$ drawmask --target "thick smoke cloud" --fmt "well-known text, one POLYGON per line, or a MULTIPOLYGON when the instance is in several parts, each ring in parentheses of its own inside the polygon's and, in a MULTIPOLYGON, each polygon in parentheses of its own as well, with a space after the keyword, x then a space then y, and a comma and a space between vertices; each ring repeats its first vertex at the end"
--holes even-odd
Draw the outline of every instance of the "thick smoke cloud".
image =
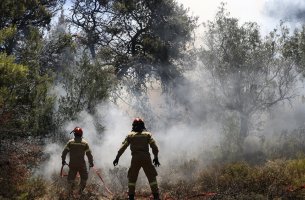
MULTIPOLYGON (((200 77, 189 74, 185 74, 188 81, 181 82, 175 89, 175 100, 170 98, 169 95, 160 92, 156 92, 150 100, 153 113, 146 113, 146 115, 152 115, 156 116, 157 121, 153 122, 144 118, 146 125, 152 133, 160 149, 160 161, 162 165, 158 170, 160 174, 164 174, 172 166, 177 166, 194 159, 201 163, 205 163, 205 152, 211 151, 219 143, 221 135, 221 129, 218 123, 212 117, 207 114, 213 106, 207 93, 208 83, 209 82, 206 74, 201 73, 200 77)), ((96 107, 96 113, 94 116, 85 111, 81 112, 75 121, 66 122, 63 127, 66 136, 73 138, 73 135, 68 135, 75 126, 79 126, 83 128, 84 134, 84 139, 88 141, 91 146, 94 158, 95 164, 98 168, 102 168, 106 172, 113 168, 112 162, 123 140, 131 129, 131 124, 134 117, 141 116, 133 109, 136 105, 128 107, 107 102, 101 104, 96 107), (96 123, 101 123, 104 127, 103 132, 99 132, 96 128, 96 123)), ((58 173, 61 163, 60 156, 65 144, 50 143, 46 146, 45 153, 50 157, 40 170, 41 174, 49 178, 54 173, 58 173)), ((128 148, 121 158, 119 164, 119 168, 129 168, 131 155, 128 148)), ((139 177, 143 177, 142 172, 139 177)))
MULTIPOLYGON (((160 175, 159 179, 166 181, 171 170, 193 160, 197 161, 193 170, 200 169, 214 158, 209 158, 211 152, 215 154, 221 143, 224 138, 223 133, 223 123, 226 113, 222 108, 216 106, 211 97, 211 85, 213 82, 210 76, 198 62, 198 66, 185 74, 185 81, 181 81, 175 88, 175 99, 171 99, 170 95, 155 91, 150 100, 153 113, 144 113, 147 115, 154 115, 157 121, 153 122, 144 118, 147 126, 152 133, 160 149, 160 157, 161 167, 157 169, 160 175)), ((126 136, 131 129, 131 125, 133 118, 138 116, 142 117, 135 109, 136 103, 129 106, 106 102, 96 106, 96 113, 94 116, 85 111, 81 112, 75 121, 66 122, 63 128, 66 135, 73 138, 73 135, 67 135, 75 126, 79 126, 83 128, 84 132, 84 138, 90 143, 93 154, 96 167, 102 168, 105 176, 109 177, 108 171, 114 168, 112 164, 118 149, 126 136), (96 123, 104 125, 104 130, 100 133, 96 127, 96 123)), ((275 132, 279 132, 285 129, 291 130, 300 126, 305 122, 305 111, 303 102, 297 99, 293 102, 294 107, 292 108, 286 103, 273 108, 270 114, 258 114, 256 122, 264 121, 264 125, 257 125, 254 120, 249 136, 245 141, 244 145, 247 153, 254 153, 262 150, 260 135, 271 135, 275 132)), ((55 172, 57 175, 61 165, 61 152, 64 148, 64 144, 51 143, 46 146, 45 151, 49 158, 38 171, 49 179, 55 172)), ((121 158, 119 164, 119 169, 125 169, 129 167, 131 155, 128 148, 121 158)), ((177 170, 171 179, 179 178, 183 177, 188 179, 190 173, 186 176, 183 170, 177 170)), ((142 180, 147 183, 142 171, 139 177, 139 183, 142 180)))
MULTIPOLYGON (((100 119, 105 126, 105 130, 102 134, 97 132, 95 125, 96 121, 93 116, 84 111, 81 113, 76 121, 68 122, 65 126, 65 133, 68 134, 76 126, 82 127, 84 132, 84 139, 88 141, 91 147, 94 157, 95 165, 104 169, 113 169, 112 162, 116 155, 118 149, 131 128, 131 123, 134 116, 130 116, 119 107, 111 103, 106 103, 98 106, 97 111, 100 119)), ((168 164, 174 161, 179 164, 192 159, 198 159, 203 158, 202 152, 209 149, 219 140, 217 132, 214 127, 205 125, 201 127, 195 127, 184 123, 172 125, 152 133, 160 149, 160 161, 164 167, 161 167, 160 170, 164 170, 168 164)), ((42 166, 41 170, 43 175, 49 178, 51 177, 52 173, 57 173, 60 168, 61 162, 60 156, 64 146, 63 144, 51 143, 46 146, 45 153, 50 157, 46 163, 42 166)), ((119 163, 120 167, 129 167, 130 161, 130 151, 128 148, 121 158, 119 163)))
POLYGON ((305 1, 301 0, 272 0, 267 2, 266 1, 264 8, 264 12, 269 16, 277 19, 281 19, 285 21, 298 22, 304 22, 305 20, 305 1))

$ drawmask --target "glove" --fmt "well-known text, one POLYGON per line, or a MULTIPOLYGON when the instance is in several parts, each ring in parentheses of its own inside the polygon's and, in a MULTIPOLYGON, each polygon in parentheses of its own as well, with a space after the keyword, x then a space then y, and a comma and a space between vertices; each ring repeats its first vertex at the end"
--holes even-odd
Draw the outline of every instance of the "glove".
POLYGON ((95 166, 93 165, 95 164, 91 163, 89 164, 89 168, 91 168, 95 166))
POLYGON ((117 156, 113 162, 113 165, 116 166, 118 164, 119 160, 119 158, 117 156))
POLYGON ((62 160, 62 165, 66 165, 67 164, 65 160, 62 160))
POLYGON ((159 167, 160 165, 158 158, 159 157, 155 157, 153 160, 153 163, 155 167, 159 167))

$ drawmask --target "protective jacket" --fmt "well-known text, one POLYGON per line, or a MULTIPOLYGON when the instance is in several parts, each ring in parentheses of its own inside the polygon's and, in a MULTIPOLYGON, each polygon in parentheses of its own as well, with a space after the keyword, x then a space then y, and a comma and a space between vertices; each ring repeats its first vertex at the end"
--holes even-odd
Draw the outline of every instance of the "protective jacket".
POLYGON ((86 155, 90 164, 93 164, 93 157, 91 153, 91 151, 88 144, 84 139, 75 137, 77 138, 69 140, 64 149, 62 153, 62 160, 65 160, 66 158, 67 153, 71 152, 70 153, 70 160, 69 165, 70 167, 75 166, 85 165, 85 161, 84 157, 86 153, 86 155))
POLYGON ((154 139, 152 137, 151 133, 147 131, 142 131, 144 132, 130 132, 127 136, 123 142, 121 147, 118 152, 118 156, 120 157, 124 152, 129 145, 130 145, 130 148, 132 156, 140 154, 146 154, 150 155, 149 150, 149 144, 152 149, 152 153, 153 153, 155 157, 157 157, 159 151, 154 139))

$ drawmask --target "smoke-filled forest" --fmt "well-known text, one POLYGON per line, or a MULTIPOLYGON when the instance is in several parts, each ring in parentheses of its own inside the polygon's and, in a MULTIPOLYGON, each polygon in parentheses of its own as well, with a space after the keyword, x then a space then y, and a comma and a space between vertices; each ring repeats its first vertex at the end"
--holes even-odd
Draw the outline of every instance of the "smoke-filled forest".
MULTIPOLYGON (((128 199, 128 169, 130 165, 131 155, 129 148, 123 154, 118 165, 113 167, 113 162, 122 143, 131 129, 134 118, 141 117, 159 148, 159 160, 161 165, 157 168, 160 199, 169 200, 207 199, 227 200, 305 199, 305 7, 303 1, 286 1, 282 4, 274 0, 265 7, 265 12, 277 19, 277 24, 267 34, 256 21, 244 22, 230 13, 227 2, 209 9, 215 10, 214 18, 203 22, 185 6, 174 0, 1 0, 0 9, 0 199, 8 200, 59 199, 91 199, 128 199), (74 136, 70 132, 76 127, 82 127, 83 137, 88 143, 94 159, 94 168, 88 168, 89 176, 86 187, 81 196, 69 196, 67 174, 70 167, 62 165, 61 156, 66 144, 74 136)), ((135 199, 152 199, 151 191, 145 173, 141 169, 136 185, 135 199)), ((81 179, 77 175, 76 184, 81 179)))

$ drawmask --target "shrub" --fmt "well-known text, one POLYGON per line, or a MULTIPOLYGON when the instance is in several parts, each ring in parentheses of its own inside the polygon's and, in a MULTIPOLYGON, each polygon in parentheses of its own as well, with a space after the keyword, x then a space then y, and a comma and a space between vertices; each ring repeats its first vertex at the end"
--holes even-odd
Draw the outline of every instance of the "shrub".
MULTIPOLYGON (((302 190, 289 191, 288 188, 298 188, 305 183, 305 159, 300 160, 280 160, 270 161, 260 166, 251 166, 244 162, 238 162, 220 166, 216 165, 211 166, 203 170, 199 175, 198 182, 201 191, 213 191, 226 196, 233 196, 238 195, 241 199, 241 195, 248 195, 251 200, 250 196, 256 194, 258 198, 262 197, 270 199, 286 197, 290 197, 297 198, 304 193, 302 190)), ((244 197, 242 198, 246 199, 248 198, 244 197)))
POLYGON ((32 178, 26 181, 26 182, 21 188, 22 193, 21 194, 17 199, 24 200, 33 199, 37 199, 44 196, 46 194, 47 188, 46 182, 40 177, 36 177, 38 178, 32 178))

